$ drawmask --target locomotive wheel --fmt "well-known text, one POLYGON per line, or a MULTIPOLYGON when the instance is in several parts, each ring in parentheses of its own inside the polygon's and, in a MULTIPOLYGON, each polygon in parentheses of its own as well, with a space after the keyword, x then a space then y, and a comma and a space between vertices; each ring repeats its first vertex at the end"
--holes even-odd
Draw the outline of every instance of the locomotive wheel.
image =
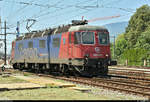
POLYGON ((36 74, 40 73, 39 72, 39 64, 35 64, 34 69, 36 74))
POLYGON ((107 74, 108 76, 108 66, 104 66, 103 68, 102 75, 106 76, 107 74))
POLYGON ((68 78, 69 76, 69 68, 68 67, 70 66, 66 65, 63 65, 63 75, 67 76, 68 78))
POLYGON ((22 64, 20 64, 16 67, 19 67, 19 70, 22 70, 20 71, 24 70, 24 65, 22 64))
POLYGON ((64 64, 60 69, 61 73, 64 73, 65 67, 64 69, 64 64))
POLYGON ((43 73, 44 72, 43 69, 44 69, 44 65, 40 64, 39 65, 39 73, 43 73))
POLYGON ((18 69, 17 64, 13 64, 13 68, 16 69, 18 69))

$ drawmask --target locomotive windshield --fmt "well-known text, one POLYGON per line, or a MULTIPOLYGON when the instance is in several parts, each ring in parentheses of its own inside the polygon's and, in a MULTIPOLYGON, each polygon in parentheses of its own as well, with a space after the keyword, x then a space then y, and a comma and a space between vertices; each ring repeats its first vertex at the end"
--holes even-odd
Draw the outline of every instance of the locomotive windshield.
POLYGON ((82 34, 82 43, 85 44, 94 44, 94 32, 84 32, 80 33, 82 34))
POLYGON ((98 32, 99 40, 99 44, 108 45, 109 43, 109 38, 108 34, 107 34, 103 32, 98 32))
POLYGON ((80 43, 85 44, 94 44, 94 32, 75 32, 75 44, 82 44, 80 43))

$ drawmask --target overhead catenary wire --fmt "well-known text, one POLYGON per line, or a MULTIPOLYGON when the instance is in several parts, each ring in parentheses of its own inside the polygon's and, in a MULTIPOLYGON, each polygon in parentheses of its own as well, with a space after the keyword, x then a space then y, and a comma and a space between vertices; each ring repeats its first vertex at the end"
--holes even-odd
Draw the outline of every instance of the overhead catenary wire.
MULTIPOLYGON (((36 19, 49 14, 56 13, 57 10, 57 12, 63 10, 63 9, 67 9, 73 6, 71 5, 70 4, 68 8, 68 5, 62 9, 56 10, 52 12, 48 11, 50 12, 47 12, 44 14, 39 15, 38 13, 38 15, 34 17, 32 15, 31 19, 32 18, 36 19)), ((27 21, 26 20, 26 19, 22 20, 21 19, 20 24, 21 24, 27 21)), ((11 25, 11 29, 12 28, 16 27, 16 25, 11 25)), ((84 1, 80 2, 75 5, 86 2, 84 1)), ((85 0, 88 1, 90 0, 85 0)), ((76 10, 75 9, 75 11, 76 11, 76 10)))
MULTIPOLYGON (((88 7, 88 9, 92 9, 92 7, 96 7, 95 8, 98 6, 89 6, 91 5, 87 6, 89 5, 81 7, 79 6, 81 5, 68 5, 64 4, 67 5, 62 9, 57 10, 59 9, 57 9, 53 11, 54 12, 49 11, 44 14, 39 14, 36 16, 32 16, 31 19, 32 17, 37 19, 38 17, 38 19, 44 16, 48 16, 50 14, 55 13, 59 11, 62 11, 64 9, 67 9, 67 7, 71 6, 76 8, 80 8, 84 10, 85 8, 85 11, 88 7), (66 8, 65 8, 65 7, 66 7, 66 8)), ((96 9, 101 8, 112 8, 110 9, 114 8, 112 9, 118 9, 128 12, 132 12, 130 8, 130 10, 127 8, 128 9, 124 8, 126 9, 117 7, 113 7, 109 6, 111 7, 107 6, 103 5, 104 6, 100 6, 96 9)), ((58 14, 54 16, 49 16, 51 17, 55 17, 56 16, 56 17, 61 15, 60 14, 58 14)), ((22 23, 27 21, 25 19, 20 21, 22 22, 22 23)), ((98 2, 97 5, 99 5, 98 2)), ((117 1, 119 0, 114 0, 117 1)), ((106 4, 108 5, 107 2, 106 4)), ((86 0, 88 1, 90 0, 86 0)), ((82 4, 81 2, 80 4, 82 4)), ((44 18, 43 20, 45 20, 44 18)), ((97 0, 97 1, 98 1, 99 0, 97 0)), ((59 2, 59 1, 58 0, 58 2, 59 2)), ((110 3, 110 2, 109 1, 109 3, 110 3)), ((38 6, 38 5, 37 4, 37 6, 38 6)), ((75 11, 76 11, 76 10, 75 9, 75 11)), ((30 18, 30 17, 29 16, 29 18, 30 18)), ((40 21, 41 21, 41 20, 40 19, 40 21)))
MULTIPOLYGON (((44 14, 39 15, 39 12, 37 16, 33 16, 30 18, 37 18, 47 15, 51 13, 56 13, 54 12, 58 11, 58 9, 53 12, 48 12, 44 14)), ((67 5, 65 8, 59 9, 62 10, 69 7, 73 7, 75 5, 67 5)), ((59 0, 56 4, 59 2, 60 4, 60 2, 59 0)), ((24 4, 29 4, 27 3, 26 3, 24 4)), ((88 1, 90 0, 86 0, 88 1)), ((75 7, 77 7, 76 5, 75 7)), ((62 1, 63 1, 64 0, 62 0, 62 1)), ((85 2, 85 1, 84 0, 84 2, 85 2)), ((55 4, 54 3, 54 5, 55 5, 55 4)))
MULTIPOLYGON (((69 18, 73 18, 78 16, 82 14, 88 13, 96 9, 90 9, 90 10, 82 12, 70 17, 69 18)), ((54 26, 58 23, 57 22, 61 22, 59 21, 56 22, 52 24, 50 25, 54 26)), ((67 22, 66 21, 67 19, 69 19, 67 18, 62 21, 67 22)), ((62 22, 62 23, 63 23, 64 22, 62 22)))
MULTIPOLYGON (((83 6, 82 8, 85 8, 83 9, 90 8, 94 8, 92 7, 97 8, 111 8, 123 10, 129 12, 133 12, 131 10, 122 8, 113 7, 109 7, 99 6, 101 7, 93 6, 83 6)), ((38 18, 42 16, 47 15, 52 12, 47 12, 47 13, 36 16, 35 18, 38 18)), ((74 6, 77 7, 81 8, 80 6, 74 6)), ((55 10, 54 12, 56 12, 55 10)), ((117 1, 118 1, 119 0, 117 0, 117 1)), ((28 4, 28 3, 27 2, 27 4, 28 4)), ((97 3, 97 5, 98 5, 98 4, 97 3)), ((71 6, 72 6, 72 5, 71 4, 71 6)), ((63 7, 63 9, 64 9, 64 8, 63 7)))
MULTIPOLYGON (((38 17, 38 15, 45 11, 49 10, 51 7, 47 8, 46 8, 42 10, 36 14, 35 14, 31 17, 29 18, 34 18, 38 17)), ((58 1, 52 5, 56 5, 56 7, 58 3, 59 4, 65 0, 60 0, 58 1)))
MULTIPOLYGON (((64 0, 61 0, 57 2, 53 5, 57 5, 56 4, 61 2, 62 1, 64 0)), ((22 23, 26 22, 25 18, 24 20, 21 20, 21 24, 22 23)), ((13 28, 17 26, 14 25, 10 25, 12 29, 13 28)), ((23 6, 26 7, 30 5, 28 5, 23 6)), ((35 0, 31 0, 33 1, 35 0)), ((50 8, 50 7, 49 6, 49 8, 50 8)), ((38 12, 38 14, 39 14, 39 13, 38 12)), ((33 18, 33 17, 32 16, 32 18, 33 18)))
MULTIPOLYGON (((8 16, 7 17, 7 18, 11 17, 10 19, 11 21, 14 17, 18 16, 16 15, 20 13, 18 12, 20 12, 29 6, 30 5, 24 5, 24 6, 18 9, 10 15, 8 16)), ((15 1, 11 2, 14 4, 17 2, 15 1)), ((31 3, 35 1, 33 0, 29 2, 31 2, 31 3)), ((4 1, 9 3, 11 1, 4 1)))
MULTIPOLYGON (((75 9, 74 11, 70 10, 69 12, 62 12, 58 14, 59 15, 59 17, 67 13, 71 14, 70 13, 77 12, 78 13, 77 11, 80 11, 75 9)), ((51 16, 49 16, 49 18, 57 17, 57 15, 51 15, 51 16)), ((80 4, 81 2, 79 2, 75 4, 80 4)), ((43 21, 43 20, 40 20, 40 21, 43 21)), ((66 9, 65 7, 64 9, 66 9)), ((88 0, 85 0, 88 1, 88 0)), ((70 6, 70 7, 72 7, 70 6)), ((51 14, 53 14, 51 13, 51 14)), ((45 18, 44 19, 45 20, 45 18)), ((83 2, 83 1, 82 2, 83 2)), ((85 2, 85 1, 84 1, 85 2)), ((88 2, 87 2, 88 3, 88 2)), ((38 21, 39 21, 39 20, 38 21)))
MULTIPOLYGON (((14 2, 13 3, 12 1, 11 6, 12 11, 13 11, 14 6, 14 2)), ((8 16, 7 15, 7 19, 11 14, 13 12, 10 12, 8 16)), ((15 1, 16 0, 12 0, 14 1, 15 1)))
POLYGON ((83 1, 78 3, 74 5, 66 5, 65 7, 61 9, 57 9, 52 12, 49 11, 45 13, 40 15, 38 13, 38 15, 33 17, 32 15, 32 17, 36 19, 37 18, 47 15, 58 12, 59 11, 63 11, 61 10, 67 9, 72 7, 76 7, 76 5, 89 1, 90 0, 85 0, 87 1, 83 1))
MULTIPOLYGON (((74 13, 81 14, 77 12, 80 12, 80 10, 74 9, 75 10, 70 10, 66 12, 62 12, 56 15, 52 15, 48 17, 53 18, 54 18, 58 16, 59 14, 59 18, 62 18, 60 17, 66 14, 74 13)), ((87 1, 89 0, 85 0, 87 1)), ((41 21, 43 21, 42 19, 41 21)), ((79 9, 79 8, 78 7, 78 9, 79 9)), ((88 11, 89 11, 89 10, 88 9, 88 11)), ((86 10, 86 12, 87 12, 87 11, 86 10)), ((76 16, 76 15, 75 14, 75 16, 76 16)), ((45 18, 44 19, 45 21, 45 18)), ((57 19, 57 21, 58 21, 58 20, 57 19)))
MULTIPOLYGON (((32 3, 36 0, 33 0, 27 3, 25 2, 14 2, 12 3, 24 4, 25 4, 25 5, 17 10, 16 9, 17 14, 19 14, 19 12, 23 10, 29 6, 35 5, 41 7, 46 7, 43 5, 39 5, 41 4, 32 3)), ((12 19, 18 15, 14 15, 14 16, 10 18, 12 19)), ((9 2, 11 1, 6 1, 9 2)), ((15 14, 16 14, 16 13, 12 13, 15 14)), ((11 14, 11 16, 12 16, 12 15, 11 14)))
MULTIPOLYGON (((53 23, 53 24, 57 24, 59 21, 57 19, 57 23, 53 23)), ((60 12, 59 14, 59 18, 61 16, 60 12)), ((54 16, 51 16, 52 19, 54 16)), ((65 12, 64 14, 66 14, 65 12)), ((55 16, 57 16, 56 14, 55 16)), ((70 18, 72 18, 71 16, 70 18)), ((68 13, 69 13, 69 12, 68 11, 68 13)), ((131 12, 130 11, 130 13, 131 13, 131 12)), ((82 13, 81 12, 81 14, 82 14, 82 13)), ((123 15, 122 14, 122 16, 123 16, 123 15)), ((61 21, 62 21, 62 20, 61 19, 61 21)))

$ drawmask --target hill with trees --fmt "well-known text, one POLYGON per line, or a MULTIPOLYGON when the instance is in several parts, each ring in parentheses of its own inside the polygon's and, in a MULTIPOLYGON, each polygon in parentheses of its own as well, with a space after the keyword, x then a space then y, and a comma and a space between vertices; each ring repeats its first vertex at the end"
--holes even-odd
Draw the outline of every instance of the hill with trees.
POLYGON ((128 21, 123 21, 123 22, 109 23, 111 24, 102 25, 107 28, 110 34, 110 36, 116 36, 117 38, 117 34, 118 35, 125 32, 125 29, 128 25, 128 21))

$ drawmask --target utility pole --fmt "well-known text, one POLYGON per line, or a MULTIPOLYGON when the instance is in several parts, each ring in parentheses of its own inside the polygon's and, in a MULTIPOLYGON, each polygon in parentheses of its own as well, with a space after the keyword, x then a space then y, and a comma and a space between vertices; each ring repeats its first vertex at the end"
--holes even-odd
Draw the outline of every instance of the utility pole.
MULTIPOLYGON (((8 64, 6 63, 7 57, 7 41, 6 43, 7 39, 6 36, 7 38, 7 34, 15 34, 16 36, 16 33, 7 33, 6 30, 9 29, 6 24, 6 21, 4 21, 4 27, 1 27, 0 31, 2 29, 4 29, 4 34, 0 34, 1 35, 5 36, 4 37, 4 39, 0 39, 0 41, 4 41, 4 53, 5 51, 4 58, 4 65, 8 64)), ((2 23, 2 22, 1 21, 1 23, 2 23)))
POLYGON ((113 44, 113 52, 114 60, 116 58, 115 51, 115 35, 113 36, 109 36, 112 37, 114 39, 113 44))
POLYGON ((7 55, 7 50, 6 37, 6 28, 7 30, 6 25, 6 20, 4 23, 4 31, 5 39, 4 37, 5 49, 5 60, 4 65, 6 65, 6 61, 7 57, 6 59, 7 55))
POLYGON ((114 59, 115 57, 115 35, 114 38, 114 53, 113 51, 114 55, 114 59))
POLYGON ((4 46, 5 44, 4 49, 4 54, 5 52, 4 57, 4 65, 6 65, 7 55, 7 50, 6 37, 7 36, 6 29, 8 29, 6 26, 6 20, 4 23, 4 27, 1 27, 1 29, 4 29, 4 34, 0 34, 1 35, 5 36, 4 37, 4 39, 0 39, 2 41, 4 41, 4 46))

